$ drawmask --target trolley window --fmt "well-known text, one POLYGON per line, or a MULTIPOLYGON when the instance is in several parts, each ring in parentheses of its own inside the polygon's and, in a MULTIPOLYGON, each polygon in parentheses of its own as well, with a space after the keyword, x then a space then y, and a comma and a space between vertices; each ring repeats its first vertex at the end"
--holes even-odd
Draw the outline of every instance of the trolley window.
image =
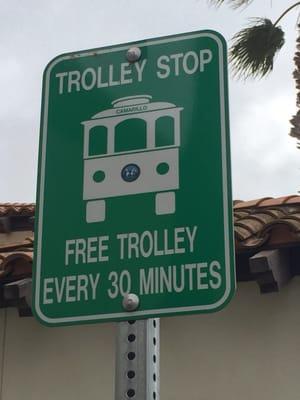
POLYGON ((145 149, 147 144, 147 131, 146 122, 142 119, 134 118, 125 120, 118 124, 115 128, 115 152, 131 151, 134 150, 145 149))
POLYGON ((107 128, 104 126, 96 126, 92 128, 91 127, 89 134, 89 156, 102 155, 107 153, 107 128))
POLYGON ((164 116, 162 117, 161 117, 156 120, 155 135, 155 146, 157 147, 168 146, 174 145, 174 121, 173 117, 169 116, 164 116))

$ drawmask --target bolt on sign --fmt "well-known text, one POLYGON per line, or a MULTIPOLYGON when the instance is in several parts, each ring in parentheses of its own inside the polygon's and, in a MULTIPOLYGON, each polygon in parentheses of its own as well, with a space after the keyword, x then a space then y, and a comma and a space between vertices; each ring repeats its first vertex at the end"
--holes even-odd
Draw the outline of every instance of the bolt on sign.
POLYGON ((38 320, 48 325, 57 325, 157 317, 176 314, 203 313, 219 310, 229 302, 235 289, 234 256, 232 226, 232 213, 227 85, 226 44, 221 35, 211 31, 202 31, 61 55, 50 62, 44 73, 39 161, 33 307, 38 320))

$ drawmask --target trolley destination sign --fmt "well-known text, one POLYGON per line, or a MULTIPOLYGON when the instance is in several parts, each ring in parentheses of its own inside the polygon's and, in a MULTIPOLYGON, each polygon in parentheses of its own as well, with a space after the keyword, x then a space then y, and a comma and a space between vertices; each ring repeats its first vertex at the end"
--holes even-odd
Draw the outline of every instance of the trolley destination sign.
POLYGON ((202 313, 216 311, 224 307, 232 297, 235 287, 233 239, 227 82, 226 45, 221 35, 212 31, 196 32, 62 55, 50 62, 44 73, 43 84, 36 227, 33 306, 36 317, 45 325, 58 325, 158 317, 177 314, 202 313))

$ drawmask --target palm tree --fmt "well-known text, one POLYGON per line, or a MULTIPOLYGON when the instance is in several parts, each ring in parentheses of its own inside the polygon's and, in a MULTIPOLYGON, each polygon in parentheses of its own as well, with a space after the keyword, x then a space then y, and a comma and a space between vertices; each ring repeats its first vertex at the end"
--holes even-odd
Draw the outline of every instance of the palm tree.
MULTIPOLYGON (((287 13, 296 7, 300 5, 300 0, 284 10, 277 20, 273 23, 270 19, 264 18, 257 18, 253 19, 249 26, 236 33, 233 38, 233 44, 229 51, 229 60, 233 69, 233 73, 238 77, 246 79, 250 77, 263 77, 272 71, 275 56, 284 44, 284 33, 278 24, 287 13)), ((298 91, 297 98, 297 107, 300 108, 300 32, 297 40, 295 58, 294 56, 295 70, 293 74, 298 91)), ((249 5, 253 0, 208 0, 213 4, 219 6, 225 2, 235 8, 249 5)), ((300 109, 297 113, 290 121, 292 125, 290 135, 300 140, 300 109)), ((298 147, 300 150, 300 144, 298 143, 298 147)))

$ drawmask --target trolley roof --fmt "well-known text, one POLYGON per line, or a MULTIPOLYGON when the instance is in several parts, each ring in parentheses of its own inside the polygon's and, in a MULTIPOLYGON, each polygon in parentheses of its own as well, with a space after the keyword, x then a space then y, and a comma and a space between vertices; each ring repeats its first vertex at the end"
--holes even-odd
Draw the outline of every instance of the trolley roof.
POLYGON ((160 110, 174 108, 178 108, 175 104, 167 102, 151 102, 152 96, 148 95, 137 95, 133 96, 129 96, 117 99, 112 102, 113 108, 102 111, 92 116, 92 120, 94 119, 98 119, 129 114, 134 114, 142 112, 156 111, 160 110))

